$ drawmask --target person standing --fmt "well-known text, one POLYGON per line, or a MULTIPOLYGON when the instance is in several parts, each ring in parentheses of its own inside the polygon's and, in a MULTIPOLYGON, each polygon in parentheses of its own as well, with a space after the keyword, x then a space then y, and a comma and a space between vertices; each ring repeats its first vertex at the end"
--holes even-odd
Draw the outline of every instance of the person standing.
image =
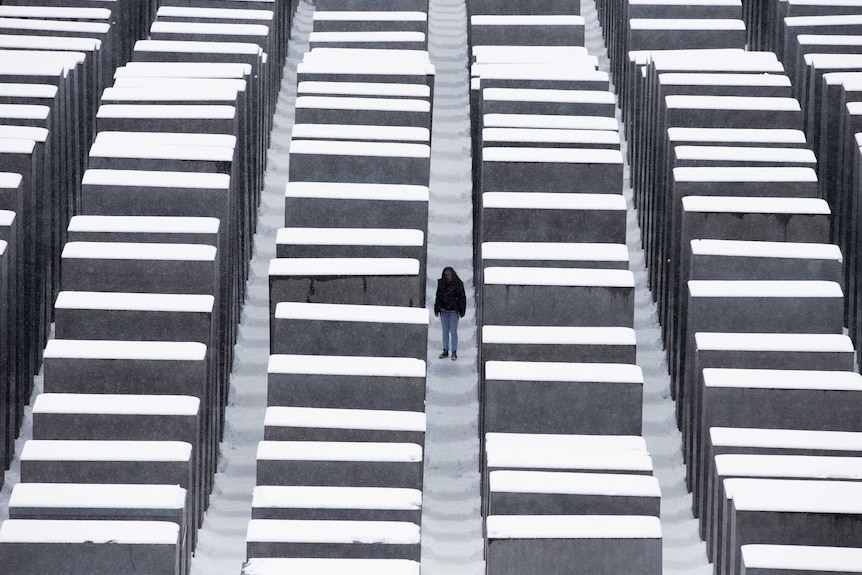
POLYGON ((457 332, 458 320, 466 314, 466 298, 464 284, 452 267, 448 266, 443 269, 442 276, 438 281, 434 306, 435 317, 441 317, 443 351, 438 357, 442 359, 448 357, 450 348, 452 352, 451 357, 453 361, 457 359, 458 336, 457 332))

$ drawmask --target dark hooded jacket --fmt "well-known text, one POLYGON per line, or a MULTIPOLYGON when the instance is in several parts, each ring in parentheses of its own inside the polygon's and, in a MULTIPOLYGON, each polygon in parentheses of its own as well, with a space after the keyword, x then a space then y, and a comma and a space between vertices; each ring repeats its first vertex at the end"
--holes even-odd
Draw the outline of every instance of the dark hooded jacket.
POLYGON ((451 282, 447 282, 445 277, 441 277, 438 281, 434 306, 435 315, 442 311, 457 311, 460 317, 464 316, 466 312, 466 298, 464 284, 452 267, 446 267, 442 272, 451 271, 453 275, 451 282))

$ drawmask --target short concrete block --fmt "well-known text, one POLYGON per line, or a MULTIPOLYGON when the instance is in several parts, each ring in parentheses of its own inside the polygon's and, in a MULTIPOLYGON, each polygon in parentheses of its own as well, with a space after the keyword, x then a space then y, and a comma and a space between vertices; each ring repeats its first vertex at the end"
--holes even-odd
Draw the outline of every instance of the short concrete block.
POLYGON ((424 447, 426 424, 425 414, 421 412, 353 409, 331 409, 277 406, 269 406, 266 411, 264 422, 264 439, 271 441, 328 441, 343 442, 347 441, 413 443, 424 447))
POLYGON ((243 575, 279 575, 285 573, 291 573, 297 575, 314 575, 325 572, 342 570, 359 575, 420 575, 420 565, 418 561, 391 559, 341 559, 319 558, 254 558, 247 561, 243 571, 243 575))
POLYGON ((481 337, 483 361, 501 361, 510 360, 521 361, 636 364, 636 354, 635 332, 632 328, 614 327, 513 326, 482 325, 481 337))
POLYGON ((774 545, 750 544, 741 546, 741 575, 809 575, 814 572, 828 573, 832 575, 850 575, 862 573, 862 549, 848 547, 794 545, 774 545))
POLYGON ((291 486, 258 486, 254 488, 252 504, 252 519, 337 520, 370 521, 406 521, 417 524, 421 523, 422 494, 418 489, 374 487, 291 486))
POLYGON ((622 194, 623 158, 618 150, 570 148, 536 148, 524 147, 502 148, 485 147, 482 151, 482 190, 488 192, 555 192, 610 194, 622 194))

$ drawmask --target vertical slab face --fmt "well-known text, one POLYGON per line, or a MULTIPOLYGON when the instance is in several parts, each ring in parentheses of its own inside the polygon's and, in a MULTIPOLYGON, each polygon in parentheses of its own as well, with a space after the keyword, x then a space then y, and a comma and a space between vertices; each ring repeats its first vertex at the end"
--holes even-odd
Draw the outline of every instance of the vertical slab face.
POLYGON ((555 192, 621 194, 622 189, 622 155, 616 150, 550 149, 537 148, 485 148, 482 153, 483 164, 482 191, 497 192, 555 192))

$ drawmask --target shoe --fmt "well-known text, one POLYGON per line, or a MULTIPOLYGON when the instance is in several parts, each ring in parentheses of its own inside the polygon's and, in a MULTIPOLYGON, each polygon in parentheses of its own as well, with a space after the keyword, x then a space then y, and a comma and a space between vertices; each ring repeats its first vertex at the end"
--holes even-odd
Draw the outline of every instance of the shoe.
POLYGON ((440 359, 445 358, 449 356, 448 350, 443 350, 443 352, 437 357, 440 359))
POLYGON ((453 361, 457 360, 457 352, 453 350, 451 358, 453 361))

